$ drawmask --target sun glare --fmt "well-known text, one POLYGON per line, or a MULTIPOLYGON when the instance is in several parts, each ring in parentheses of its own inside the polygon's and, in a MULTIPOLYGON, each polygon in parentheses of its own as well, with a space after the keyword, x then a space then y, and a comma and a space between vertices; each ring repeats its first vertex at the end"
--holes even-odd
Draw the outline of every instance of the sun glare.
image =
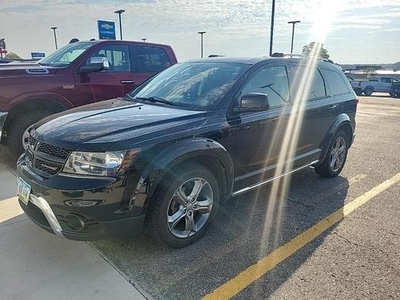
POLYGON ((317 1, 319 8, 315 12, 314 21, 313 19, 314 26, 310 38, 312 41, 323 42, 326 38, 331 29, 331 26, 336 16, 339 12, 343 6, 343 0, 338 0, 336 1, 317 1))
POLYGON ((310 90, 313 80, 322 44, 329 32, 331 25, 334 20, 336 14, 340 9, 341 1, 334 2, 326 1, 322 3, 318 1, 322 9, 318 9, 318 15, 315 20, 314 29, 310 39, 316 42, 307 59, 306 68, 299 68, 294 77, 293 86, 296 88, 291 90, 292 106, 288 121, 285 128, 276 128, 284 133, 280 149, 281 149, 274 178, 279 178, 273 182, 269 192, 268 201, 268 206, 266 212, 262 240, 259 253, 260 257, 264 256, 266 251, 271 248, 271 246, 275 247, 279 241, 281 224, 284 219, 284 210, 291 178, 291 176, 282 176, 291 172, 294 166, 294 160, 298 146, 299 137, 304 119, 305 106, 313 91, 310 90))

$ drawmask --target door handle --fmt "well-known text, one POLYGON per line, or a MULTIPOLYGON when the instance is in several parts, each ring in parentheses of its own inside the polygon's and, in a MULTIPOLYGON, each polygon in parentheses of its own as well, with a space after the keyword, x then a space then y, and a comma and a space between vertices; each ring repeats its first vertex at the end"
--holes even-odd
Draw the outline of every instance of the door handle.
POLYGON ((134 84, 134 80, 121 80, 121 84, 134 84))
POLYGON ((328 108, 333 109, 337 108, 339 105, 340 104, 332 104, 334 105, 329 105, 328 108))

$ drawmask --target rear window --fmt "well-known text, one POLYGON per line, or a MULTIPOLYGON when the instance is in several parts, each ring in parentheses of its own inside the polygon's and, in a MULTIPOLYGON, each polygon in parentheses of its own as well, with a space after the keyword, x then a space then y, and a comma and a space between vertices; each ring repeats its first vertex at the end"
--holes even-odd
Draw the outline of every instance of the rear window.
POLYGON ((319 99, 326 97, 326 88, 325 83, 320 72, 317 68, 310 70, 310 68, 303 66, 290 66, 289 71, 291 79, 291 89, 296 95, 295 96, 299 93, 308 101, 312 100, 319 99))
POLYGON ((148 72, 158 72, 167 68, 172 65, 166 52, 163 48, 156 47, 140 46, 135 46, 135 69, 139 72, 143 73, 148 72))
POLYGON ((346 94, 350 92, 348 85, 345 80, 343 76, 336 72, 335 71, 323 69, 323 72, 326 79, 331 89, 331 91, 333 95, 337 95, 346 94))

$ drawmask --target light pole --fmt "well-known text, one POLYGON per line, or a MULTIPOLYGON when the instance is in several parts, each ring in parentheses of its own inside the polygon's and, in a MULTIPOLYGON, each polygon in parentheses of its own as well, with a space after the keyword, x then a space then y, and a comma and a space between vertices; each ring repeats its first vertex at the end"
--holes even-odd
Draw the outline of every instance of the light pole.
POLYGON ((203 41, 203 35, 207 32, 203 31, 199 31, 198 34, 200 34, 201 38, 201 58, 203 58, 203 52, 204 48, 203 41))
POLYGON ((122 32, 122 27, 121 14, 125 12, 125 10, 121 9, 119 10, 114 11, 115 14, 116 12, 119 16, 119 20, 120 34, 120 38, 122 41, 123 37, 122 32))
POLYGON ((273 0, 272 3, 272 8, 271 19, 270 36, 270 48, 269 55, 272 56, 273 43, 273 39, 274 23, 275 7, 275 0, 273 0))
POLYGON ((57 27, 51 27, 51 28, 53 31, 54 37, 56 51, 58 49, 57 40, 56 31, 57 27))
POLYGON ((0 41, 0 57, 3 58, 3 53, 6 53, 6 49, 5 38, 1 38, 0 41))
POLYGON ((293 53, 293 47, 294 37, 295 25, 296 23, 300 23, 302 21, 297 20, 295 21, 289 21, 288 24, 292 24, 292 30, 291 45, 291 52, 289 53, 293 53))

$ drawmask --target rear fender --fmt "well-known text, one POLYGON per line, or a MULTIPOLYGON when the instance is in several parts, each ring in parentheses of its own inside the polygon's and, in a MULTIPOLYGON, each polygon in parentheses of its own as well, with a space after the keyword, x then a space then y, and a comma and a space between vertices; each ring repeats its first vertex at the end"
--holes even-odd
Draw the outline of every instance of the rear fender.
POLYGON ((338 115, 333 123, 331 127, 325 136, 321 146, 322 150, 320 160, 321 163, 325 158, 327 154, 329 146, 335 134, 341 129, 342 129, 347 133, 348 137, 348 147, 350 147, 352 142, 353 138, 354 129, 352 127, 350 118, 347 114, 343 113, 339 115, 338 115))
POLYGON ((186 161, 192 161, 204 164, 214 172, 216 177, 222 188, 221 195, 221 199, 225 200, 232 194, 233 186, 233 162, 231 156, 223 146, 217 142, 213 140, 205 138, 192 138, 194 139, 180 141, 168 147, 159 153, 151 162, 143 173, 130 200, 130 209, 138 209, 142 211, 147 208, 151 197, 159 184, 167 174, 177 166, 186 161))

